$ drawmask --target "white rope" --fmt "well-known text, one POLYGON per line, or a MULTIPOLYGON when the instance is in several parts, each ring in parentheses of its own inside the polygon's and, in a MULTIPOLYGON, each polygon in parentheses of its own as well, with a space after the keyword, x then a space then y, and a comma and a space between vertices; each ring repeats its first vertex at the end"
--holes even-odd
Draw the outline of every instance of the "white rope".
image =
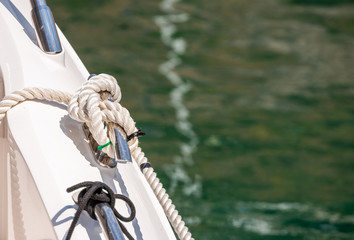
MULTIPOLYGON (((60 102, 68 105, 68 112, 70 117, 78 121, 86 123, 95 140, 100 145, 104 145, 110 141, 113 143, 101 150, 114 159, 114 150, 113 148, 115 139, 113 129, 117 127, 124 131, 125 137, 130 135, 137 131, 134 120, 131 117, 128 110, 120 105, 121 93, 120 89, 115 78, 106 74, 100 74, 89 79, 74 95, 56 90, 43 88, 26 88, 6 96, 0 103, 0 121, 4 118, 6 114, 11 108, 24 101, 36 99, 60 102), (103 128, 106 122, 108 128, 103 128)), ((164 210, 166 215, 178 236, 182 240, 192 240, 192 236, 168 195, 162 185, 153 168, 150 167, 143 169, 143 173, 164 210)), ((147 162, 147 159, 138 144, 138 138, 135 137, 128 142, 132 157, 139 166, 147 162)))

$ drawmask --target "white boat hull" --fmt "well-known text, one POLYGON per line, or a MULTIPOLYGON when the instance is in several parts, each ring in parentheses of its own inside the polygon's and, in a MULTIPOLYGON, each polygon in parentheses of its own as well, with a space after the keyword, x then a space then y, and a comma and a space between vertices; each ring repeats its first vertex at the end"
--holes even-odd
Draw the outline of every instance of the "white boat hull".
MULTIPOLYGON (((77 208, 72 199, 72 194, 66 193, 66 188, 84 181, 97 181, 104 182, 116 192, 129 196, 136 208, 136 218, 132 222, 124 224, 135 239, 176 239, 163 211, 149 185, 135 162, 118 163, 117 168, 111 169, 98 166, 82 128, 82 123, 78 123, 69 117, 65 106, 55 103, 43 101, 27 101, 11 109, 0 126, 0 206, 1 212, 0 221, 0 239, 64 239, 77 208)), ((72 93, 84 83, 90 75, 60 30, 58 31, 63 49, 61 53, 53 55, 44 53, 38 46, 38 42, 33 34, 34 29, 31 14, 31 1, 11 1, 0 0, 0 84, 0 97, 25 87, 42 87, 51 88, 72 93)), ((83 213, 71 239, 105 239, 97 221, 89 217, 87 213, 83 213)), ((118 200, 116 206, 119 212, 126 216, 129 215, 127 206, 118 200)))

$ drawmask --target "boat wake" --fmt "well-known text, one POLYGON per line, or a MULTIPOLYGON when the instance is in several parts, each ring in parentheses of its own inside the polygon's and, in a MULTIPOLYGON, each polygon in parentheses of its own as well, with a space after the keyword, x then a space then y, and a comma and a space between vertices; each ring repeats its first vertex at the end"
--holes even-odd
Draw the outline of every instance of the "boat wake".
POLYGON ((333 239, 340 234, 341 239, 351 239, 354 235, 353 227, 354 225, 354 215, 342 214, 338 212, 331 211, 322 207, 317 206, 313 204, 299 203, 291 203, 245 202, 237 202, 235 205, 235 215, 231 217, 231 223, 234 228, 248 232, 251 232, 259 235, 276 236, 307 236, 307 239, 333 239))
POLYGON ((170 93, 170 102, 176 112, 177 121, 176 126, 177 131, 187 138, 189 140, 180 144, 180 155, 174 157, 173 163, 166 166, 166 170, 171 180, 170 193, 174 193, 180 182, 183 185, 183 193, 188 196, 200 196, 202 189, 201 177, 196 173, 192 178, 187 172, 186 167, 194 164, 192 155, 197 151, 198 137, 189 119, 189 111, 183 102, 185 94, 191 90, 192 86, 190 83, 182 79, 174 69, 179 65, 182 64, 181 56, 185 54, 187 44, 184 38, 180 37, 175 37, 177 30, 176 24, 188 21, 189 17, 187 13, 181 11, 174 8, 174 4, 180 1, 178 0, 163 0, 160 6, 161 10, 167 14, 160 16, 156 16, 154 19, 155 23, 159 26, 161 35, 162 42, 171 49, 168 53, 168 60, 159 65, 159 72, 167 78, 174 86, 174 87, 170 93))

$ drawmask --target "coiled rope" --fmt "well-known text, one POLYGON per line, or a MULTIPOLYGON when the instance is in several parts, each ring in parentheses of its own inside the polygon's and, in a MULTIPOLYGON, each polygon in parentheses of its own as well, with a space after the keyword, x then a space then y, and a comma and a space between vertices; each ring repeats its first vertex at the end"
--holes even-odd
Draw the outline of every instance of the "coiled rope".
POLYGON ((119 225, 123 232, 129 240, 135 240, 121 222, 128 222, 132 221, 135 217, 136 213, 135 207, 129 198, 123 195, 119 194, 114 194, 113 190, 107 185, 101 182, 91 182, 87 181, 75 185, 67 189, 67 192, 71 192, 76 190, 80 188, 85 188, 78 194, 78 208, 76 212, 73 220, 67 234, 65 240, 70 240, 76 225, 83 210, 86 210, 91 218, 97 219, 94 210, 95 206, 100 203, 107 203, 113 211, 119 225), (119 199, 124 201, 129 207, 130 211, 130 215, 127 217, 122 216, 115 208, 115 199, 119 199))
MULTIPOLYGON (((66 104, 68 112, 70 117, 78 121, 86 123, 91 133, 96 141, 99 145, 104 145, 111 141, 113 143, 101 150, 114 159, 114 151, 113 147, 115 142, 114 132, 114 128, 122 129, 125 134, 124 137, 131 136, 138 131, 133 120, 130 115, 128 110, 120 105, 121 95, 120 88, 115 78, 106 74, 100 74, 91 78, 86 82, 73 94, 51 89, 34 87, 16 91, 4 97, 0 104, 0 121, 4 118, 7 112, 12 108, 22 102, 35 99, 53 101, 66 104), (106 122, 108 128, 103 128, 106 122)), ((157 175, 151 166, 146 168, 142 168, 142 172, 162 207, 166 215, 178 236, 182 240, 189 240, 193 239, 191 234, 165 190, 157 175)), ((148 162, 142 149, 138 146, 139 142, 136 135, 128 143, 131 154, 133 158, 140 167, 148 162)))

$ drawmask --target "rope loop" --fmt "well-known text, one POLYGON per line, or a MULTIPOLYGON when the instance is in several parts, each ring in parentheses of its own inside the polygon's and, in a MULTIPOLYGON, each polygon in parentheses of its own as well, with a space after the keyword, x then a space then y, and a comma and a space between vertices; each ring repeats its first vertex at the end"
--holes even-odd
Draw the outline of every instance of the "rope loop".
POLYGON ((91 182, 87 181, 75 185, 67 189, 67 192, 71 192, 80 188, 86 187, 78 194, 78 208, 76 212, 73 220, 66 236, 66 240, 70 239, 73 233, 75 227, 83 210, 87 211, 91 218, 97 220, 94 209, 97 204, 102 203, 108 203, 113 211, 117 219, 119 225, 123 232, 130 240, 134 238, 131 235, 124 226, 119 220, 126 222, 132 221, 135 217, 136 213, 135 207, 131 200, 127 197, 123 195, 119 194, 114 194, 113 190, 109 186, 104 183, 100 182, 91 182), (115 198, 125 201, 129 207, 131 214, 127 217, 122 216, 115 208, 115 198))
POLYGON ((116 79, 110 75, 104 74, 100 74, 92 77, 79 89, 75 92, 68 105, 68 110, 70 117, 78 121, 86 123, 94 138, 100 146, 106 146, 101 150, 106 153, 109 157, 114 158, 114 144, 107 145, 108 141, 114 143, 115 139, 109 132, 107 129, 109 129, 111 124, 123 126, 129 124, 130 124, 130 129, 135 129, 135 124, 128 113, 128 118, 124 117, 124 113, 128 112, 119 103, 121 99, 121 91, 116 79), (115 112, 111 113, 114 108, 115 112), (104 128, 107 124, 108 128, 104 128))

